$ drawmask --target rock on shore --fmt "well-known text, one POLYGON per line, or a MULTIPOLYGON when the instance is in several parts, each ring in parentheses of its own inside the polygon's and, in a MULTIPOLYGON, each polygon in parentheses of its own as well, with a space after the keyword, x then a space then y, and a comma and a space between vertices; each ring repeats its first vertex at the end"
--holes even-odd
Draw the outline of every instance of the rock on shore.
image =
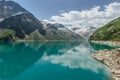
POLYGON ((94 58, 108 66, 110 68, 111 72, 113 75, 113 80, 120 80, 120 47, 119 49, 111 50, 104 50, 96 51, 93 55, 94 58))

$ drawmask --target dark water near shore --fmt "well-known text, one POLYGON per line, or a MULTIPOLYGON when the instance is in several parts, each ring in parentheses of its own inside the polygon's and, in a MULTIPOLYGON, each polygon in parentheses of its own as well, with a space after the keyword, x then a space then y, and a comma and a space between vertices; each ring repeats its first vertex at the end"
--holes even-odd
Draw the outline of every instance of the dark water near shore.
POLYGON ((110 46, 96 44, 90 43, 83 41, 79 42, 19 42, 11 44, 9 43, 0 43, 0 80, 110 80, 111 76, 109 72, 107 67, 102 64, 91 57, 92 53, 96 50, 107 49, 113 49, 113 47, 108 47, 110 46))

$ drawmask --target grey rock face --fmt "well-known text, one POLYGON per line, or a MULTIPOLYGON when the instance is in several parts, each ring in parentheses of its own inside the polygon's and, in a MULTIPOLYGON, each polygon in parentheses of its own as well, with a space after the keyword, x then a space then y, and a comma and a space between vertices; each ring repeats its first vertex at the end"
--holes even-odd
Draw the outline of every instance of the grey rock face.
POLYGON ((16 36, 22 39, 25 38, 25 35, 28 35, 38 29, 42 29, 43 26, 42 25, 39 20, 38 20, 31 14, 27 13, 23 13, 23 14, 18 15, 11 17, 10 17, 6 19, 0 23, 0 28, 3 29, 10 29, 15 31, 16 32, 16 36))
POLYGON ((0 2, 0 19, 4 19, 12 16, 18 14, 26 12, 29 13, 29 12, 22 7, 17 3, 13 1, 7 1, 3 0, 1 1, 0 2))

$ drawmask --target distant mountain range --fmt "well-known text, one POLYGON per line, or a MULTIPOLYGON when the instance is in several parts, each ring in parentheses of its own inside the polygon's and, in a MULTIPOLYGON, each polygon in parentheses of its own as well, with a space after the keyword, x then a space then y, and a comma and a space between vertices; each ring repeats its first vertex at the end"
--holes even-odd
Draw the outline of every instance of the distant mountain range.
POLYGON ((56 23, 54 24, 48 23, 41 21, 40 21, 36 18, 29 12, 20 6, 20 5, 13 1, 4 1, 6 2, 0 1, 0 21, 1 19, 0 28, 0 40, 3 41, 7 41, 24 40, 83 40, 83 38, 79 35, 73 32, 61 24, 56 23))
POLYGON ((90 40, 103 41, 120 41, 120 17, 116 19, 111 21, 102 27, 97 30, 90 38, 90 40))
POLYGON ((76 27, 70 28, 71 31, 75 32, 75 33, 80 35, 81 36, 85 39, 89 39, 89 37, 98 29, 95 27, 92 26, 84 28, 76 27))

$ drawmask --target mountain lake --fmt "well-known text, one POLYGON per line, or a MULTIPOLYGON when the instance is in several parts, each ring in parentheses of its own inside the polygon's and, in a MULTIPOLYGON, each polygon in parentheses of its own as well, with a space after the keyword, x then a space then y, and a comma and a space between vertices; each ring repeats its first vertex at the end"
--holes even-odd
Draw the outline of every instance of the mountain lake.
POLYGON ((112 80, 111 78, 112 76, 109 71, 109 68, 96 60, 93 58, 92 57, 93 52, 97 50, 108 49, 114 49, 114 47, 106 46, 108 45, 103 45, 92 43, 90 43, 86 41, 66 41, 43 42, 39 42, 35 41, 37 42, 25 42, 5 43, 0 43, 0 80, 112 80))

